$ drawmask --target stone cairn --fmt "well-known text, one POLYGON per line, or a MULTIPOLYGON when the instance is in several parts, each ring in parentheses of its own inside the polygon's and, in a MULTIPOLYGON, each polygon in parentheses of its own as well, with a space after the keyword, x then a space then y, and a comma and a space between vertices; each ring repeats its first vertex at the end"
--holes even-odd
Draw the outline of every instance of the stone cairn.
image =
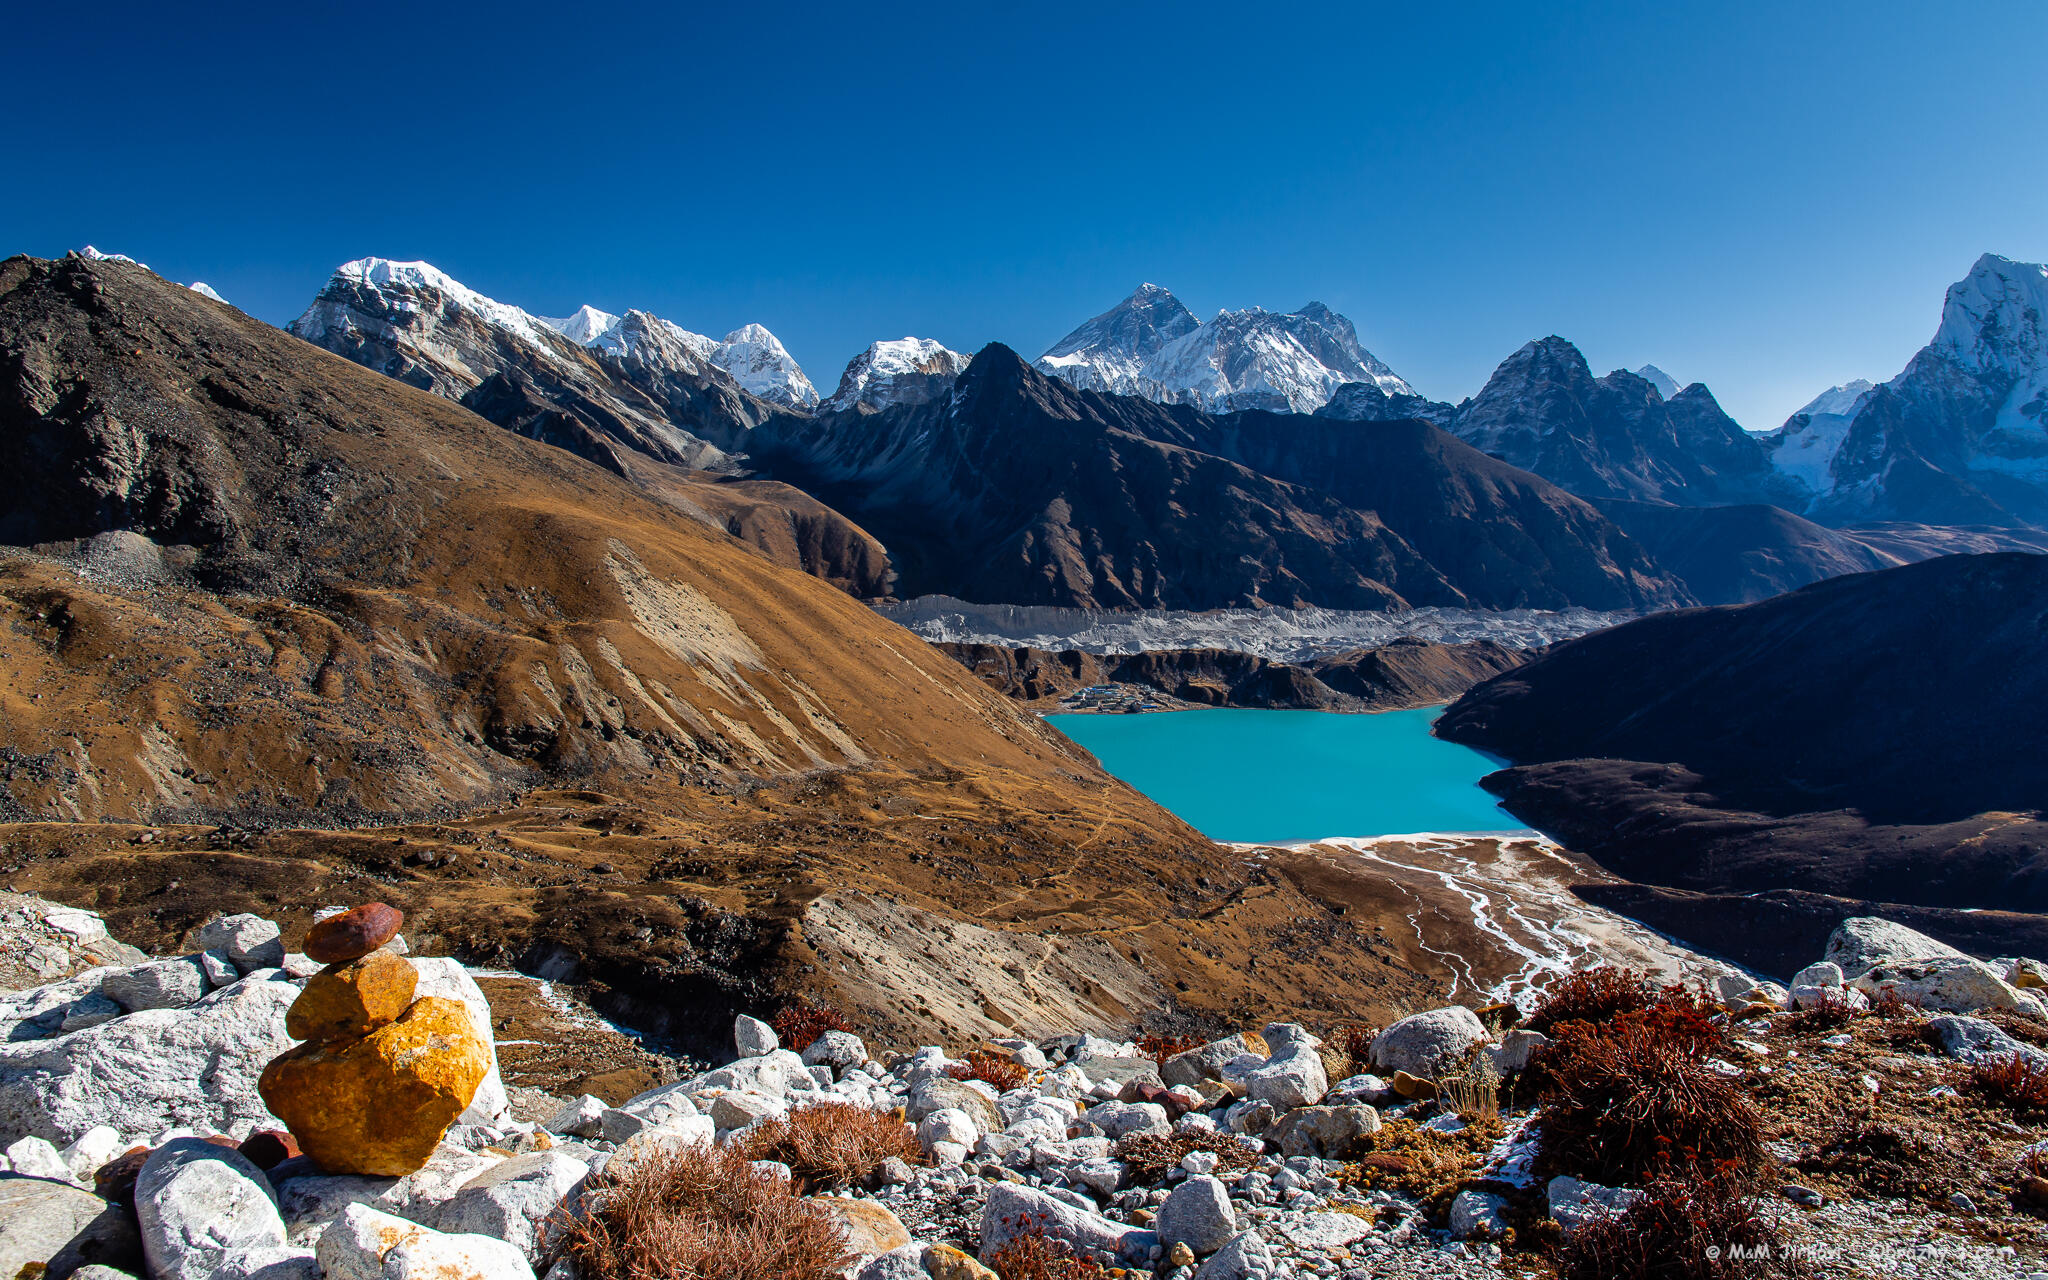
POLYGON ((305 955, 325 964, 286 1011, 286 1032, 302 1043, 271 1060, 261 1076, 258 1091, 271 1112, 283 1120, 304 1153, 329 1173, 401 1177, 423 1168, 451 1123, 466 1109, 489 1070, 489 1052, 462 1001, 434 996, 414 997, 420 976, 410 961, 384 946, 398 934, 404 914, 385 903, 371 903, 317 922, 306 937, 305 955))

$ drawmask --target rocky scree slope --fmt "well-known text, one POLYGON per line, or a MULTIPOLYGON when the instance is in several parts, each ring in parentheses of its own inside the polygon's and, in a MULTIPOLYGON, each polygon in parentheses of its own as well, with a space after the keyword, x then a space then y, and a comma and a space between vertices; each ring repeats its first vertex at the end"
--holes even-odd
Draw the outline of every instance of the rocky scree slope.
MULTIPOLYGON (((596 1215, 623 1226, 617 1198, 650 1158, 696 1151, 773 1161, 749 1193, 837 1224, 851 1280, 987 1280, 1019 1235, 1038 1235, 1064 1255, 1172 1280, 1395 1275, 1468 1278, 1528 1270, 1647 1198, 1633 1175, 1591 1181, 1596 1152, 1548 1139, 1547 1130, 1582 1104, 1542 1091, 1543 1068, 1574 1034, 1549 1022, 1548 992, 1532 1003, 1539 1029, 1508 1028, 1525 1010, 1443 1005, 1323 1040, 1295 1022, 1159 1047, 1071 1027, 1053 1035, 897 1049, 842 1029, 783 1038, 750 1016, 718 1025, 719 1065, 653 1087, 553 1096, 495 1071, 418 1171, 399 1177, 340 1176, 292 1149, 252 1084, 314 966, 262 918, 212 919, 188 940, 197 953, 87 970, 59 983, 0 993, 0 1014, 18 1034, 0 1049, 0 1260, 10 1271, 64 1277, 260 1275, 305 1280, 563 1276, 562 1224, 596 1215), (789 1141, 791 1132, 850 1132, 856 1116, 870 1135, 838 1176, 789 1141), (175 991, 154 973, 190 975, 175 991)), ((2035 1034, 2043 964, 2021 956, 1980 962, 1883 918, 1846 920, 1789 989, 1731 970, 1686 1004, 1701 1031, 1678 1070, 1711 1100, 1737 1090, 1759 1169, 1741 1207, 1777 1243, 1832 1250, 1848 1273, 1868 1274, 1935 1234, 1945 1272, 1990 1280, 2040 1265, 2045 1235, 2034 1217, 2041 1147, 1974 1081, 2000 1060, 2048 1070, 2048 1055, 2013 1034, 2035 1034), (1901 1164, 1872 1168, 1853 1159, 1857 1141, 1903 1128, 1924 1136, 1901 1164), (1913 996, 1918 1007, 1872 1007, 1885 994, 1913 996)), ((422 978, 489 1029, 496 1013, 461 966, 438 956, 413 962, 422 978)))
POLYGON ((1291 886, 1236 863, 922 642, 815 578, 785 568, 596 466, 495 427, 456 404, 376 375, 126 263, 13 259, 0 266, 0 466, 34 480, 0 521, 2 868, 46 894, 91 905, 155 946, 222 910, 262 910, 294 926, 366 875, 447 951, 591 980, 615 1014, 651 1031, 687 1034, 689 1011, 746 1007, 801 979, 883 1027, 988 1034, 1083 1015, 1114 1021, 1255 1004, 1308 1008, 1399 996, 1417 983, 1357 929, 1291 886), (1307 920, 1318 941, 1250 975, 1244 957, 1307 920), (936 985, 926 967, 940 953, 956 958, 936 985))
POLYGON ((2048 704, 2040 655, 2048 641, 2048 556, 2009 553, 1952 557, 1824 582, 1758 604, 1657 615, 1555 647, 1525 666, 1473 688, 1438 720, 1440 735, 1498 752, 1518 765, 1486 780, 1514 813, 1632 879, 1700 891, 1794 888, 1863 899, 1957 908, 2043 909, 2048 793, 2035 760, 2046 743, 2039 708, 2048 704))
POLYGON ((891 549, 904 596, 941 592, 966 599, 1115 608, 1204 608, 1265 603, 1371 609, 1433 604, 1485 608, 1642 608, 1690 599, 1597 511, 1548 484, 1469 449, 1425 424, 1392 424, 1372 431, 1305 416, 1250 413, 1213 417, 1188 408, 1077 390, 1033 370, 1006 348, 994 344, 938 399, 872 414, 777 418, 754 431, 751 460, 769 474, 805 489, 860 521, 891 549))

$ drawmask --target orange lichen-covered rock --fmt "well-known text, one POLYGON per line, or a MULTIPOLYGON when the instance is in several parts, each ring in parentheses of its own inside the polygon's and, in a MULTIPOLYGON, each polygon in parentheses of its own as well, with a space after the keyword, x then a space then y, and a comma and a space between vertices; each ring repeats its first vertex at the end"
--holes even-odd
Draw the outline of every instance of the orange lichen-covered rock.
POLYGON ((296 1040, 322 1042, 358 1037, 397 1019, 411 1005, 418 983, 418 971, 404 958, 388 951, 378 951, 347 963, 329 966, 312 977, 286 1013, 286 1033, 296 1040))
POLYGON ((489 1068, 489 1054, 462 1002, 438 997, 422 997, 396 1020, 356 1040, 303 1044, 273 1059, 259 1080, 259 1091, 268 1108, 283 1120, 305 1154, 329 1172, 401 1177, 423 1167, 448 1127, 468 1105, 489 1068))

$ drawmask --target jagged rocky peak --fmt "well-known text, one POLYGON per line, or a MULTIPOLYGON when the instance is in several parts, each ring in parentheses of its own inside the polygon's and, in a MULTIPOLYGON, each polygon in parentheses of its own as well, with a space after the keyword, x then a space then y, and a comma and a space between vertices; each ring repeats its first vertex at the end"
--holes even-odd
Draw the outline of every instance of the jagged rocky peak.
POLYGON ((1391 394, 1413 396, 1414 389, 1359 344, 1352 322, 1316 301, 1290 313, 1273 313, 1260 308, 1223 312, 1204 325, 1167 290, 1147 283, 1111 310, 1091 319, 1052 347, 1036 362, 1038 368, 1083 389, 1142 396, 1162 402, 1191 404, 1216 413, 1250 408, 1309 413, 1323 407, 1345 383, 1368 382, 1391 394))
POLYGON ((773 333, 756 322, 740 327, 719 340, 685 329, 649 312, 633 309, 618 317, 585 304, 573 316, 542 321, 575 342, 625 358, 654 358, 648 347, 670 351, 666 361, 675 368, 709 364, 727 373, 743 390, 762 399, 787 408, 809 411, 819 400, 814 386, 773 333), (687 352, 689 359, 685 361, 677 352, 687 352))
POLYGON ((849 363, 833 396, 820 406, 824 412, 875 411, 898 405, 923 404, 943 394, 971 362, 971 357, 949 349, 932 339, 907 337, 874 342, 849 363))
POLYGON ((1635 375, 1650 383, 1658 392, 1661 397, 1668 401, 1678 394, 1681 386, 1670 375, 1653 364, 1647 364, 1634 371, 1635 375))
POLYGON ((1874 388, 1875 384, 1866 379, 1857 379, 1832 387, 1821 393, 1796 412, 1793 416, 1836 415, 1852 414, 1864 396, 1874 388))
POLYGON ((1811 494, 1821 494, 1833 486, 1832 463, 1858 409, 1875 386, 1869 380, 1858 379, 1827 389, 1789 417, 1779 430, 1765 437, 1774 468, 1811 494))
POLYGON ((1456 413, 1456 408, 1448 403, 1433 401, 1424 396, 1391 392, 1373 382, 1351 382, 1340 385, 1324 405, 1314 411, 1316 416, 1340 420, 1364 422, 1380 422, 1418 419, 1448 429, 1456 413))

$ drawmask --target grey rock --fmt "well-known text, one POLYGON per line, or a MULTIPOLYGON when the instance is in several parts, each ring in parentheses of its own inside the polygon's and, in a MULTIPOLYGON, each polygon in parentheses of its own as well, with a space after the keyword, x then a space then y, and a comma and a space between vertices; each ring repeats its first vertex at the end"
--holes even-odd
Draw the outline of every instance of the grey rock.
POLYGON ((1276 1146, 1282 1155, 1288 1157, 1310 1156, 1334 1159, 1347 1158, 1362 1139, 1380 1131, 1381 1118, 1376 1108, 1368 1105, 1305 1107, 1284 1113, 1263 1135, 1266 1141, 1276 1146))
POLYGON ((1270 1103, 1278 1109, 1311 1106, 1319 1102, 1328 1091, 1328 1077, 1313 1038, 1285 1040, 1287 1047, 1245 1076, 1245 1087, 1250 1098, 1270 1103))
POLYGON ((252 914, 243 913, 219 918, 203 926, 192 935, 191 944, 199 951, 220 951, 244 974, 257 970, 282 966, 286 956, 279 926, 252 914))
POLYGON ((1967 958, 1963 952, 1906 926, 1878 917, 1855 917, 1844 920, 1831 935, 1824 952, 1824 960, 1836 964, 1847 980, 1859 977, 1876 965, 1931 958, 1967 958))
POLYGON ((1373 1041, 1370 1052, 1374 1067, 1384 1070, 1406 1072, 1420 1078, 1433 1079, 1486 1040, 1486 1029, 1472 1010, 1461 1006, 1449 1006, 1402 1018, 1379 1033, 1373 1041))
POLYGON ((67 1162, 57 1148, 45 1139, 31 1136, 18 1139, 6 1147, 5 1154, 8 1167, 15 1173, 24 1176, 66 1182, 72 1181, 73 1175, 67 1162))
POLYGON ((1073 1063, 1092 1083, 1111 1082, 1120 1086, 1139 1084, 1163 1085, 1158 1066, 1150 1058, 1090 1055, 1076 1058, 1073 1063))
POLYGON ((1643 1192, 1634 1189, 1609 1187, 1567 1176, 1553 1177, 1545 1186, 1550 1217, 1559 1223, 1562 1232, 1567 1238, 1589 1224, 1623 1213, 1643 1198, 1643 1192))
POLYGON ((468 1182, 442 1207, 433 1224, 444 1233, 484 1235, 510 1243, 535 1262, 541 1253, 541 1230, 590 1171, 584 1162, 550 1150, 506 1159, 468 1182))
POLYGON ((313 1250, 289 1246, 263 1246, 233 1253, 223 1258, 215 1275, 217 1280, 322 1280, 322 1273, 313 1250))
POLYGON ((911 1091, 906 1108, 906 1117, 913 1122, 918 1122, 934 1112, 949 1108, 961 1109, 974 1121, 976 1129, 981 1132, 1002 1131, 1005 1127, 998 1106, 982 1093, 963 1082, 942 1076, 934 1076, 923 1080, 911 1091))
POLYGON ((1509 1227, 1505 1212, 1506 1202, 1503 1197, 1487 1192, 1468 1190, 1459 1193, 1453 1200, 1449 1216, 1449 1230, 1454 1238, 1462 1240, 1475 1239, 1488 1240, 1500 1238, 1509 1227))
POLYGON ((68 1268, 95 1263, 122 1265, 139 1271, 142 1261, 140 1243, 127 1214, 90 1193, 68 1184, 33 1178, 0 1176, 0 1278, 38 1274, 29 1268, 61 1261, 68 1268))
POLYGON ((152 1280, 211 1280, 230 1256, 263 1247, 283 1247, 286 1243, 285 1227, 270 1186, 261 1171, 235 1151, 198 1139, 177 1139, 158 1148, 143 1165, 135 1186, 134 1205, 152 1280))
POLYGON ((1214 1254, 1194 1272, 1192 1280, 1248 1280, 1273 1275, 1275 1264, 1273 1251, 1256 1228, 1239 1234, 1214 1254))
POLYGON ((350 1207, 321 1237, 317 1253, 324 1280, 446 1280, 451 1277, 487 1277, 491 1280, 532 1280, 533 1270, 520 1250, 506 1242, 479 1235, 447 1235, 358 1204, 350 1207))
POLYGON ((1829 987, 1841 988, 1846 978, 1840 966, 1832 961, 1822 961, 1805 966, 1794 975, 1790 985, 1795 990, 1802 986, 1829 987))
POLYGON ((1914 960, 1881 961, 1849 981, 1849 989, 1876 998, 1888 993, 1924 1009, 1963 1012, 1987 1008, 2013 1009, 2037 1015, 2043 1008, 2037 995, 2014 988, 1986 964, 1968 957, 1934 957, 1914 960))
POLYGON ((820 1066, 842 1070, 857 1068, 867 1059, 867 1050, 861 1039, 852 1033, 841 1031, 826 1031, 802 1051, 800 1056, 803 1063, 812 1067, 820 1066))
POLYGON ((489 1002, 463 965, 452 957, 419 957, 411 961, 418 977, 415 998, 434 996, 460 1001, 468 1008, 473 1027, 486 1049, 487 1071, 469 1106, 458 1119, 458 1123, 492 1125, 499 1123, 507 1113, 509 1102, 495 1052, 495 1035, 489 1002))
POLYGON ((66 1034, 100 1025, 123 1015, 126 1011, 119 1003, 100 992, 93 992, 79 999, 66 1008, 58 1029, 66 1034))
POLYGON ((1987 1020, 1963 1015, 1947 1015, 1929 1019, 1926 1029, 1948 1055, 1969 1065, 2016 1054, 2039 1066, 2048 1067, 2048 1053, 2037 1047, 2017 1040, 1987 1020))
POLYGON ((724 1131, 743 1128, 763 1119, 778 1117, 786 1113, 787 1108, 783 1102, 760 1094, 739 1092, 721 1094, 711 1100, 708 1112, 717 1130, 724 1131))
POLYGON ((1167 1086, 1196 1086, 1207 1080, 1219 1080, 1222 1066, 1251 1051, 1243 1035, 1233 1035, 1169 1057, 1159 1070, 1160 1079, 1167 1086))
POLYGON ((980 1220, 981 1258, 985 1262, 1013 1238, 1038 1230, 1087 1257, 1115 1256, 1134 1229, 1064 1201, 1042 1191, 1003 1182, 990 1187, 980 1220))
POLYGON ((702 1075, 687 1083, 690 1091, 699 1092, 715 1089, 756 1093, 777 1099, 785 1097, 793 1087, 808 1088, 813 1082, 806 1067, 797 1054, 786 1049, 778 1049, 765 1055, 742 1059, 702 1075))
POLYGON ((237 967, 224 951, 200 951, 194 958, 200 966, 210 987, 215 988, 227 986, 239 980, 242 975, 237 967))
POLYGON ((864 1263, 855 1274, 854 1280, 925 1280, 926 1273, 922 1261, 923 1253, 928 1246, 925 1242, 913 1240, 913 1242, 873 1257, 864 1263))
POLYGON ((735 1019, 734 1041, 739 1058, 749 1058, 763 1056, 781 1047, 778 1036, 768 1024, 758 1019, 742 1014, 735 1019))
MULTIPOLYGON (((599 1130, 597 1136, 600 1140, 615 1144, 623 1142, 649 1127, 652 1121, 640 1115, 620 1109, 607 1108, 599 1117, 599 1130)), ((669 1114, 680 1114, 679 1109, 669 1114)))
POLYGON ((602 1132, 602 1120, 606 1111, 610 1109, 606 1103, 592 1095, 585 1094, 560 1109, 543 1122, 542 1128, 554 1134, 588 1138, 600 1136, 602 1132))
POLYGON ((1237 1232, 1237 1219, 1226 1185, 1212 1175, 1192 1176, 1172 1190, 1158 1211, 1154 1229, 1165 1244, 1184 1243, 1198 1255, 1212 1254, 1223 1248, 1237 1232))
POLYGON ((206 994, 207 983, 203 969, 195 959, 187 957, 153 962, 109 973, 102 982, 102 994, 129 1012, 154 1009, 177 1009, 192 1004, 206 994))
POLYGON ((1172 1131, 1164 1106, 1153 1103, 1127 1103, 1111 1100, 1097 1104, 1083 1113, 1082 1119, 1099 1128, 1107 1138, 1116 1139, 1134 1135, 1169 1135, 1172 1131))

